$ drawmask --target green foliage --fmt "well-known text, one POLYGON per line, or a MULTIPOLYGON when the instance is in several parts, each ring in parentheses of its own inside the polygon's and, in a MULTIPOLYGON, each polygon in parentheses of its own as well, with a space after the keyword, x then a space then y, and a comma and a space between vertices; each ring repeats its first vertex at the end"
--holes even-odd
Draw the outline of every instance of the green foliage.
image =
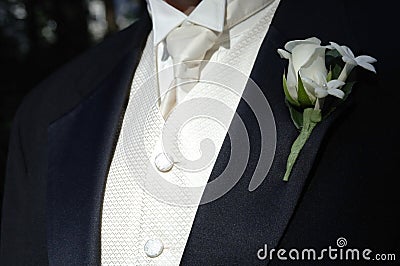
POLYGON ((344 99, 343 97, 342 101, 345 101, 352 91, 353 88, 356 82, 352 81, 354 82, 349 82, 345 84, 342 88, 342 89, 345 94, 344 99))
POLYGON ((332 79, 338 79, 343 68, 341 65, 337 64, 335 64, 332 71, 332 79))
POLYGON ((335 50, 327 50, 326 54, 325 55, 325 60, 327 68, 329 69, 331 74, 330 75, 328 74, 327 82, 331 81, 329 80, 337 79, 339 76, 344 66, 344 64, 342 60, 342 57, 338 51, 334 49, 335 50))
POLYGON ((287 100, 290 104, 299 107, 297 106, 301 106, 300 105, 296 100, 291 97, 287 87, 287 81, 285 77, 285 75, 283 75, 283 85, 285 96, 287 100))
POLYGON ((303 112, 298 109, 292 105, 287 101, 286 102, 286 103, 288 107, 290 114, 292 120, 297 129, 300 130, 303 126, 303 112))
MULTIPOLYGON (((342 56, 340 54, 336 49, 329 49, 328 51, 327 49, 326 56, 326 57, 330 57, 334 59, 342 56)), ((329 61, 329 58, 328 59, 329 61)))
POLYGON ((300 133, 292 145, 290 153, 287 160, 286 171, 284 176, 283 181, 288 181, 292 170, 300 152, 307 141, 316 125, 321 121, 321 112, 312 108, 306 108, 303 112, 303 126, 301 129, 300 133))
POLYGON ((301 78, 299 74, 298 75, 298 102, 299 102, 301 107, 304 108, 310 107, 314 105, 313 104, 308 95, 306 91, 303 83, 301 78))
POLYGON ((331 69, 330 70, 327 75, 327 82, 331 81, 332 79, 332 77, 333 73, 331 69))

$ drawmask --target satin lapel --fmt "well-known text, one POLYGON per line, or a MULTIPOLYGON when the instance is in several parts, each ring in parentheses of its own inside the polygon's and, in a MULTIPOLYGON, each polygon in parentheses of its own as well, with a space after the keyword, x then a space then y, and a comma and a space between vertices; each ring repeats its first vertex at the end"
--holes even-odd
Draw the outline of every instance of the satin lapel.
MULTIPOLYGON (((120 60, 106 77, 96 77, 103 80, 96 88, 71 111, 51 124, 48 129, 49 161, 47 191, 47 232, 49 261, 50 265, 100 265, 100 230, 101 208, 106 178, 119 129, 119 121, 122 119, 132 77, 141 53, 141 44, 145 39, 150 29, 150 24, 147 19, 147 24, 141 24, 140 30, 132 31, 133 36, 127 38, 123 48, 127 50, 120 60)), ((121 51, 110 50, 107 52, 119 54, 121 51)))
MULTIPOLYGON (((221 262, 260 263, 264 265, 268 261, 261 261, 257 259, 257 251, 267 244, 269 249, 275 248, 282 237, 299 200, 311 171, 323 138, 332 122, 345 109, 344 105, 333 113, 329 118, 318 125, 302 151, 294 168, 289 182, 282 181, 290 148, 298 133, 291 120, 284 98, 282 87, 282 75, 285 67, 284 62, 277 54, 277 49, 283 47, 286 41, 272 25, 260 50, 252 72, 251 77, 260 87, 268 100, 274 115, 277 133, 276 153, 271 167, 264 181, 255 191, 251 192, 248 189, 260 151, 260 131, 258 122, 247 105, 241 100, 237 110, 246 125, 251 147, 249 163, 245 172, 235 187, 221 198, 217 200, 199 207, 185 251, 182 261, 184 265, 196 265, 192 262, 201 262, 198 264, 221 262)), ((230 140, 226 138, 210 178, 215 179, 224 169, 229 159, 230 149, 230 140)), ((237 123, 233 121, 230 128, 234 131, 237 123)), ((250 93, 246 88, 244 93, 250 93)))

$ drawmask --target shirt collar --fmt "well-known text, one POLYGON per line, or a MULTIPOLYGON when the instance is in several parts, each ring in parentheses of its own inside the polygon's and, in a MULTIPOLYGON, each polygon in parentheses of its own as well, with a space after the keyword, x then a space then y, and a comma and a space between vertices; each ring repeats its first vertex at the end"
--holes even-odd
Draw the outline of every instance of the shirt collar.
POLYGON ((155 45, 162 41, 167 36, 170 31, 179 26, 186 21, 209 28, 210 29, 218 32, 222 32, 224 24, 226 0, 204 0, 199 3, 197 7, 193 10, 189 16, 162 0, 148 0, 148 9, 153 21, 154 43, 155 45))
POLYGON ((173 29, 179 26, 186 21, 206 27, 217 32, 221 32, 226 28, 230 28, 244 20, 274 1, 275 0, 253 0, 249 1, 237 0, 202 0, 191 13, 189 16, 180 11, 162 0, 147 0, 148 5, 147 6, 153 23, 154 45, 156 45, 162 41, 173 29))

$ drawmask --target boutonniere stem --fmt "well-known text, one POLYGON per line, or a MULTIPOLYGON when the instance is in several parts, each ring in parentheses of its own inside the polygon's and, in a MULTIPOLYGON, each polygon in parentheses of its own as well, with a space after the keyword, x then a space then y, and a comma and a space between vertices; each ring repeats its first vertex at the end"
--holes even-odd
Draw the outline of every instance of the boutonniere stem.
POLYGON ((316 125, 320 122, 322 118, 320 110, 316 110, 312 108, 306 108, 303 113, 303 125, 297 138, 292 145, 290 154, 287 161, 286 171, 283 180, 288 181, 291 172, 294 164, 299 154, 312 132, 316 125))

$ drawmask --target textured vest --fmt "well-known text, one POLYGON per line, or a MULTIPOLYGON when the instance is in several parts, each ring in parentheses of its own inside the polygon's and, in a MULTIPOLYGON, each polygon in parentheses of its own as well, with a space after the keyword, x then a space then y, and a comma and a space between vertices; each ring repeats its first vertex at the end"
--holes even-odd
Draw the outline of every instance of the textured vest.
POLYGON ((204 187, 209 177, 248 78, 256 58, 257 52, 265 36, 279 1, 275 1, 272 7, 262 11, 261 17, 255 26, 243 33, 235 46, 227 48, 219 48, 229 46, 229 36, 222 34, 215 47, 210 50, 207 55, 210 62, 206 64, 201 74, 200 82, 194 86, 184 100, 171 114, 171 119, 164 120, 159 112, 156 68, 152 34, 149 35, 142 57, 133 79, 130 97, 106 185, 102 217, 101 239, 102 243, 102 264, 135 265, 178 265, 184 250, 204 187), (195 161, 201 157, 200 142, 206 139, 212 140, 215 149, 207 164, 193 171, 180 162, 179 154, 188 160, 195 161), (160 172, 154 163, 157 156, 163 152, 163 146, 168 146, 168 153, 174 157, 175 164, 169 171, 160 172), (148 247, 149 240, 162 241, 161 251, 152 258, 143 248, 158 249, 159 245, 148 247), (174 118, 187 111, 190 105, 193 119, 182 122, 174 118), (235 84, 236 89, 231 90, 207 81, 211 77, 223 83, 235 84), (210 119, 210 115, 220 113, 222 109, 226 110, 216 119, 210 119), (217 58, 212 54, 217 49, 223 49, 217 58), (201 116, 203 109, 209 115, 201 116), (161 142, 162 131, 166 134, 161 142))

